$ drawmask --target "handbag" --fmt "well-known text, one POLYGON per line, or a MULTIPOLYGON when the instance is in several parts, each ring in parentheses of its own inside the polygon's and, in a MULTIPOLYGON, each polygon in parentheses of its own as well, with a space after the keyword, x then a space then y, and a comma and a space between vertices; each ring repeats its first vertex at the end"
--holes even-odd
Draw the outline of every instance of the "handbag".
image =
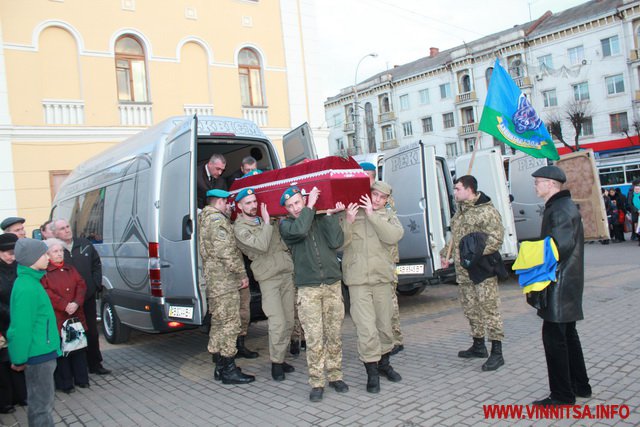
POLYGON ((537 310, 545 309, 547 307, 548 295, 548 290, 550 286, 554 285, 554 282, 553 282, 543 289, 539 291, 532 291, 526 294, 526 300, 528 304, 537 310))
POLYGON ((74 317, 64 321, 61 330, 61 349, 65 358, 70 352, 87 347, 87 337, 83 326, 79 318, 74 317))

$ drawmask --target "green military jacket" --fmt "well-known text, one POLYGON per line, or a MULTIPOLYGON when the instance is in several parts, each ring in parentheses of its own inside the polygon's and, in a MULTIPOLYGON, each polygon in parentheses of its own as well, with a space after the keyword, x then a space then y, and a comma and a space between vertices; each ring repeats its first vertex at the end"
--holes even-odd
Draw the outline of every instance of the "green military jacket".
POLYGON ((345 237, 342 267, 344 283, 348 286, 387 283, 396 281, 395 268, 397 244, 404 234, 404 230, 395 212, 389 208, 383 208, 373 212, 372 216, 367 216, 363 211, 359 212, 353 224, 349 224, 346 220, 346 215, 341 214, 341 224, 343 228, 345 237))
POLYGON ((207 286, 207 298, 214 297, 232 292, 237 292, 243 279, 246 275, 242 254, 236 245, 232 227, 227 216, 211 206, 206 206, 199 215, 199 249, 203 265, 203 272, 207 286))
POLYGON ((254 276, 257 281, 267 280, 283 274, 293 274, 293 263, 290 252, 280 236, 279 227, 271 223, 264 223, 261 218, 257 217, 248 219, 240 215, 235 222, 233 228, 237 244, 240 249, 252 262, 251 266, 254 276))
MULTIPOLYGON (((487 234, 486 244, 483 255, 487 255, 499 251, 503 243, 504 227, 500 214, 493 205, 490 198, 480 191, 475 197, 458 204, 458 209, 451 220, 452 240, 449 244, 454 244, 452 252, 455 265, 456 274, 458 282, 462 280, 469 281, 467 270, 460 265, 460 256, 459 245, 462 238, 467 235, 474 232, 482 232, 487 234)), ((440 253, 442 258, 446 257, 448 246, 447 244, 440 253)))

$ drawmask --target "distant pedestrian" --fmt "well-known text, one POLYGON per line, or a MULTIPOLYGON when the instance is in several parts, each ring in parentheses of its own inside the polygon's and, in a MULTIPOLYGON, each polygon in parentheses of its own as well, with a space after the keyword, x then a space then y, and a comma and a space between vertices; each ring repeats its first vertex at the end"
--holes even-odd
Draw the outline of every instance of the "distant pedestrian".
POLYGON ((15 234, 19 238, 26 238, 26 231, 24 225, 26 219, 19 217, 8 217, 3 220, 0 224, 0 228, 6 233, 11 233, 15 234))
POLYGON ((629 191, 627 195, 627 210, 631 215, 631 221, 632 231, 631 240, 639 240, 636 231, 638 226, 638 222, 640 207, 640 180, 634 180, 629 191))

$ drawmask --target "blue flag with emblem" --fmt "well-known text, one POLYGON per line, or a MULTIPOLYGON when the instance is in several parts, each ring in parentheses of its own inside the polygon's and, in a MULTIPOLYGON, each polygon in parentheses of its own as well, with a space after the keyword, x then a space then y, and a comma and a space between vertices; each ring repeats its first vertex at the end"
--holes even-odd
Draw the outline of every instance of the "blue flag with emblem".
POLYGON ((514 148, 537 158, 547 158, 553 160, 558 160, 559 156, 553 141, 543 122, 539 117, 527 98, 496 58, 488 89, 488 93, 478 129, 493 136, 502 142, 514 148))

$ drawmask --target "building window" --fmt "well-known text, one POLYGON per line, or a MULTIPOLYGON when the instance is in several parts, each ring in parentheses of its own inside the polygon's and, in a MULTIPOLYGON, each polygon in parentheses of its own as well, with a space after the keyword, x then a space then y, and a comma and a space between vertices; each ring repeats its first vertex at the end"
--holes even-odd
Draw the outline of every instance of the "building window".
POLYGON ((440 89, 441 99, 451 98, 451 90, 449 82, 444 84, 439 85, 440 89))
POLYGON ((403 133, 405 137, 414 135, 413 134, 412 127, 412 122, 408 121, 410 122, 406 122, 402 123, 403 131, 403 133))
POLYGON ((336 145, 338 150, 340 151, 344 150, 344 139, 342 138, 338 138, 334 141, 336 141, 336 145))
POLYGON ((432 117, 426 117, 421 119, 423 132, 424 133, 432 132, 433 130, 433 128, 432 117))
POLYGON ((446 146, 446 154, 447 158, 454 158, 458 156, 458 152, 457 143, 453 142, 454 143, 447 143, 446 146))
POLYGON ((493 72, 493 67, 489 67, 485 72, 485 76, 487 88, 489 86, 491 78, 491 76, 493 72))
POLYGON ((620 113, 610 114, 611 133, 620 133, 624 131, 628 130, 627 112, 620 113))
POLYGON ((448 128, 453 128, 455 125, 454 119, 454 115, 451 111, 451 113, 447 113, 443 114, 443 125, 445 129, 448 128))
POLYGON ((611 76, 605 78, 605 81, 607 89, 607 94, 612 95, 622 93, 625 91, 624 86, 624 82, 622 73, 617 75, 611 76))
POLYGON ((545 69, 549 70, 553 69, 552 55, 550 54, 546 54, 548 55, 544 55, 537 58, 538 62, 538 66, 543 70, 545 69))
POLYGON ((463 124, 470 124, 475 123, 475 119, 474 114, 473 107, 466 107, 468 108, 463 108, 461 111, 462 118, 463 120, 463 124))
POLYGON ((617 35, 601 40, 601 45, 602 49, 603 57, 606 57, 616 55, 620 53, 619 40, 617 35))
POLYGON ((573 87, 574 97, 575 101, 587 101, 590 99, 589 95, 588 84, 587 82, 583 82, 578 84, 573 85, 573 87))
POLYGON ((556 93, 556 89, 551 89, 553 90, 543 91, 542 93, 544 100, 544 107, 553 107, 558 105, 557 100, 556 93))
POLYGON ((393 126, 391 125, 387 125, 381 127, 383 137, 383 141, 390 141, 394 139, 394 135, 393 126))
POLYGON ((337 114, 333 114, 333 126, 336 127, 340 126, 343 122, 342 118, 341 120, 341 114, 339 113, 335 113, 337 114))
POLYGON ((467 138, 464 140, 465 150, 468 153, 473 151, 475 146, 476 139, 475 137, 473 138, 467 138))
POLYGON ((408 94, 404 94, 399 97, 400 105, 401 110, 408 110, 410 107, 409 100, 409 96, 408 94))
POLYGON ((383 95, 379 96, 379 105, 380 113, 385 113, 390 112, 390 107, 389 96, 385 94, 386 95, 383 95))
POLYGON ((466 74, 462 76, 461 81, 461 87, 462 93, 466 93, 471 92, 471 81, 470 76, 466 74))
POLYGON ((138 102, 148 102, 148 93, 146 73, 145 53, 141 43, 132 36, 126 35, 118 39, 115 46, 115 54, 117 81, 118 97, 119 101, 138 102))
POLYGON ((258 55, 254 50, 248 48, 244 48, 239 52, 238 59, 238 66, 241 94, 241 99, 242 105, 246 107, 257 106, 264 106, 261 64, 258 55))
POLYGON ((429 90, 430 89, 424 89, 419 91, 420 100, 420 104, 424 105, 430 103, 429 90))
POLYGON ((568 49, 568 54, 571 66, 572 65, 576 65, 581 64, 584 59, 584 49, 582 45, 576 47, 568 49))
POLYGON ((593 122, 591 117, 586 117, 588 118, 585 118, 582 124, 581 132, 580 132, 579 136, 592 136, 594 135, 593 128, 593 122))
POLYGON ((516 55, 508 59, 509 74, 514 78, 520 77, 524 75, 523 64, 520 55, 516 55))

